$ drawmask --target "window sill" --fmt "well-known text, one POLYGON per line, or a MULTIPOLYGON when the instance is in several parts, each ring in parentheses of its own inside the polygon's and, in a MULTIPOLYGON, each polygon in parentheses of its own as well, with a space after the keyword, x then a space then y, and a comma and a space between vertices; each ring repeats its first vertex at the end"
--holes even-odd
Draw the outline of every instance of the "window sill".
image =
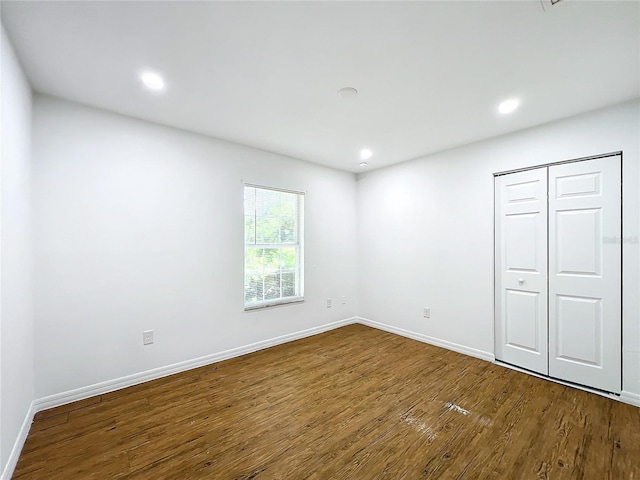
POLYGON ((304 301, 304 297, 289 297, 289 298, 270 301, 265 301, 261 303, 257 303, 244 306, 244 311, 250 311, 259 309, 272 307, 286 305, 294 303, 300 303, 304 301))

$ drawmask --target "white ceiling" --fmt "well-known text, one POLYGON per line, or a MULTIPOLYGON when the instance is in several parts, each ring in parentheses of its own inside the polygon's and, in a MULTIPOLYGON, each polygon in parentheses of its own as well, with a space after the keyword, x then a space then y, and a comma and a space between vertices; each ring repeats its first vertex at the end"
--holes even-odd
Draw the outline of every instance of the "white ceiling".
POLYGON ((365 2, 2 2, 2 20, 35 91, 354 172, 360 170, 358 152, 363 147, 372 148, 371 169, 561 118, 640 96, 640 2, 565 0, 545 11, 539 0, 483 2, 365 2), (169 87, 160 95, 144 90, 137 75, 147 67, 163 73, 169 87), (508 117, 496 114, 496 103, 513 95, 522 99, 520 109, 508 117), (355 87, 360 95, 350 100, 338 98, 336 91, 345 86, 355 87))

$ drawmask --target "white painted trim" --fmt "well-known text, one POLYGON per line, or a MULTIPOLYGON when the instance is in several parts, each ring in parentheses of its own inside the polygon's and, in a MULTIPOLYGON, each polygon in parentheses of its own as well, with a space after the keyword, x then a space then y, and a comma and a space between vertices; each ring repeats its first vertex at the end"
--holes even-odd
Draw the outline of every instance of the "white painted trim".
POLYGON ((358 322, 364 325, 379 329, 405 337, 458 352, 467 355, 491 362, 495 362, 495 357, 493 353, 458 344, 419 333, 407 330, 387 324, 360 317, 358 317, 358 322))
POLYGON ((19 432, 4 469, 0 475, 0 480, 10 480, 18 463, 19 457, 27 438, 34 416, 36 412, 35 407, 35 402, 31 402, 31 403, 19 432))
POLYGON ((635 393, 623 390, 620 395, 619 400, 625 403, 627 403, 635 406, 640 407, 640 394, 635 393))
POLYGON ((250 353, 281 344, 311 336, 357 322, 357 317, 352 317, 320 326, 265 340, 251 344, 177 363, 103 382, 37 399, 34 402, 36 412, 128 387, 170 375, 250 353))

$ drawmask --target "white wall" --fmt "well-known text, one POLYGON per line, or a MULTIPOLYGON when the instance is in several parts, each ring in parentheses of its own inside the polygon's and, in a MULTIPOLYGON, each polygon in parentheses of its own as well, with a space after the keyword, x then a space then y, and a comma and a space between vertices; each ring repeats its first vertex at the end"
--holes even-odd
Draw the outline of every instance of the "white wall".
POLYGON ((0 174, 1 209, 0 214, 0 366, 0 472, 5 467, 33 399, 33 340, 32 258, 30 221, 31 217, 31 172, 31 90, 2 26, 1 51, 2 84, 1 91, 2 151, 0 174))
POLYGON ((358 176, 359 296, 361 316, 372 320, 491 356, 494 351, 493 326, 493 173, 616 151, 623 151, 623 212, 624 236, 637 241, 623 244, 623 390, 640 395, 640 349, 639 280, 640 262, 638 242, 640 214, 639 183, 640 105, 635 101, 535 128, 462 147, 358 176), (432 307, 432 319, 422 318, 422 307, 432 307))
POLYGON ((160 367, 345 319, 356 315, 356 187, 354 175, 234 144, 133 119, 36 94, 34 101, 33 153, 34 157, 34 223, 36 266, 35 297, 35 349, 36 397, 42 397, 160 367), (243 182, 305 191, 305 303, 247 312, 243 310, 243 182), (155 345, 142 347, 142 330, 155 329, 155 345), (326 309, 326 298, 347 296, 347 304, 334 300, 332 309, 326 309))

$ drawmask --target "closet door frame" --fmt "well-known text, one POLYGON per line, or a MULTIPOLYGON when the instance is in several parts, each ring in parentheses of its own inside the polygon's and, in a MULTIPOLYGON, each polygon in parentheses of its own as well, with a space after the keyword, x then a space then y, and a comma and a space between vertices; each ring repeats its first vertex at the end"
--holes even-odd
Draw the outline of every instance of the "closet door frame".
MULTIPOLYGON (((610 158, 614 161, 620 162, 620 209, 621 213, 620 218, 620 238, 624 238, 623 209, 623 193, 624 189, 623 182, 624 159, 622 150, 608 153, 571 159, 556 162, 546 163, 515 169, 497 172, 493 174, 494 180, 494 294, 494 309, 493 316, 494 320, 493 324, 494 332, 494 354, 498 351, 497 338, 497 331, 498 297, 498 280, 497 276, 501 274, 496 268, 498 252, 496 250, 496 220, 497 210, 495 186, 497 177, 526 171, 544 168, 548 169, 555 166, 582 162, 590 160, 603 159, 610 158)), ((619 361, 620 371, 619 382, 620 388, 602 390, 608 393, 620 394, 623 382, 623 361, 624 351, 623 347, 624 315, 622 307, 622 291, 623 287, 622 280, 624 270, 623 259, 623 249, 620 248, 620 296, 619 329, 620 335, 619 342, 620 350, 619 361)), ((573 381, 542 374, 543 377, 558 381, 562 383, 574 384, 579 387, 596 390, 601 390, 596 387, 594 387, 573 381)), ((518 369, 522 369, 526 371, 526 368, 506 362, 496 358, 496 362, 512 366, 518 369)), ((541 375, 535 372, 530 372, 536 375, 541 375)))

